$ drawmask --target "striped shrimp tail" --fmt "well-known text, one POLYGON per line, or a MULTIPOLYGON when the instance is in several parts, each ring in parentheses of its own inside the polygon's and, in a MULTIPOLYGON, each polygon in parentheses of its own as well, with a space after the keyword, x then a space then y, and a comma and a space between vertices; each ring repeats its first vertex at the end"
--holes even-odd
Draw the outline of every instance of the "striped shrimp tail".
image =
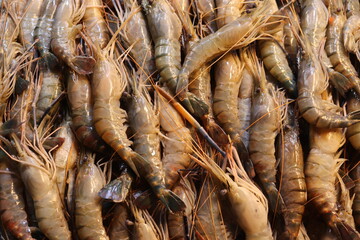
POLYGON ((183 211, 185 208, 186 207, 185 204, 175 193, 168 189, 165 189, 164 191, 159 198, 164 204, 170 212, 174 213, 183 211))
POLYGON ((360 236, 359 234, 354 228, 347 224, 341 221, 338 222, 334 224, 336 225, 333 227, 332 228, 334 232, 338 235, 340 239, 347 240, 360 240, 360 236))

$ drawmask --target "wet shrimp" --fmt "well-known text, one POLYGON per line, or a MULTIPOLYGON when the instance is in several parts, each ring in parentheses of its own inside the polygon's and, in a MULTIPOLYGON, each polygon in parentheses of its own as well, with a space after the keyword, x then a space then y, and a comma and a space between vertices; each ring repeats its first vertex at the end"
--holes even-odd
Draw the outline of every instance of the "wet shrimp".
POLYGON ((130 148, 131 143, 126 134, 126 127, 125 122, 127 118, 126 112, 119 107, 120 103, 120 98, 126 86, 128 76, 124 65, 116 64, 109 53, 109 49, 106 49, 97 51, 97 60, 92 78, 93 114, 95 127, 97 132, 107 144, 111 146, 136 174, 144 178, 150 185, 156 194, 167 208, 171 211, 176 212, 181 211, 185 204, 174 194, 163 185, 161 178, 158 174, 159 173, 150 160, 143 157, 130 148))
POLYGON ((54 55, 50 51, 51 33, 54 20, 54 16, 55 12, 60 0, 43 0, 41 10, 41 14, 34 32, 35 38, 37 41, 35 45, 40 54, 42 61, 46 63, 47 67, 54 71, 57 66, 58 61, 55 55, 54 55))
POLYGON ((85 31, 90 38, 93 43, 94 44, 102 49, 106 46, 110 39, 110 34, 105 21, 103 14, 104 11, 103 6, 103 2, 100 0, 86 0, 85 11, 84 15, 82 19, 83 24, 85 27, 85 31))
POLYGON ((98 191, 104 186, 105 182, 104 176, 99 167, 94 164, 95 156, 92 156, 86 152, 82 159, 83 163, 81 165, 76 178, 75 195, 75 223, 78 236, 80 240, 84 239, 94 239, 105 240, 109 239, 103 226, 101 210, 102 210, 101 199, 98 195, 98 191))
POLYGON ((283 214, 285 221, 285 230, 283 234, 287 239, 297 239, 300 229, 307 199, 306 185, 304 173, 304 163, 302 147, 299 137, 299 128, 296 116, 293 108, 293 104, 288 106, 288 112, 285 121, 284 132, 278 145, 278 149, 280 161, 279 171, 281 175, 281 187, 280 192, 284 201, 285 207, 283 210, 283 214))
POLYGON ((130 53, 134 59, 135 63, 139 65, 138 67, 142 69, 148 76, 151 76, 156 70, 154 58, 154 49, 152 43, 150 32, 149 32, 145 17, 140 7, 136 0, 124 1, 124 9, 125 10, 121 11, 121 6, 117 6, 118 14, 122 22, 126 22, 124 27, 119 36, 121 36, 120 40, 124 43, 124 47, 127 49, 131 47, 130 53))
POLYGON ((85 1, 81 0, 65 0, 60 3, 56 9, 51 37, 51 48, 54 54, 60 59, 65 62, 68 66, 79 74, 88 74, 92 73, 95 62, 94 58, 85 56, 77 56, 74 54, 75 50, 75 40, 76 36, 82 28, 82 25, 77 25, 83 16, 85 12, 85 1))
POLYGON ((130 217, 130 214, 129 209, 125 203, 121 203, 116 205, 114 211, 114 215, 111 221, 109 228, 108 233, 110 240, 130 240, 130 233, 128 228, 127 223, 130 217))
POLYGON ((190 156, 189 156, 192 152, 192 138, 190 130, 186 126, 184 121, 179 113, 159 94, 156 95, 157 99, 157 103, 159 107, 160 113, 160 123, 161 127, 165 133, 165 137, 161 137, 161 142, 164 150, 162 160, 165 173, 165 182, 167 187, 170 188, 178 181, 179 177, 178 171, 181 169, 187 169, 191 163, 190 156))
POLYGON ((30 229, 28 225, 27 216, 25 209, 25 202, 23 196, 23 185, 21 181, 17 175, 9 165, 7 155, 3 152, 1 152, 0 161, 0 171, 1 169, 0 178, 0 213, 1 211, 0 217, 1 221, 5 228, 11 232, 17 239, 26 240, 33 240, 30 229))
POLYGON ((345 141, 342 129, 324 129, 312 127, 310 131, 310 151, 305 166, 305 176, 309 199, 313 199, 311 202, 326 222, 339 237, 349 237, 349 239, 359 239, 359 234, 352 227, 348 225, 339 218, 337 200, 335 187, 336 175, 338 169, 337 164, 337 160, 339 148, 343 145, 345 141))
POLYGON ((97 133, 94 126, 93 118, 92 114, 93 110, 92 102, 91 89, 90 82, 87 76, 80 75, 70 70, 67 74, 67 88, 68 104, 70 108, 70 112, 72 120, 72 127, 76 137, 82 145, 96 152, 103 153, 108 148, 106 144, 97 133))

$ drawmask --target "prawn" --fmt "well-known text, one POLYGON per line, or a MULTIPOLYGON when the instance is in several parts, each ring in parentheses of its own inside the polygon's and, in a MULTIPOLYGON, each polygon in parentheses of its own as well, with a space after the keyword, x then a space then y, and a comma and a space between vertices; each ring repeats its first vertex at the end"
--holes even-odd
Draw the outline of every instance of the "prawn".
POLYGON ((336 175, 338 169, 337 164, 337 157, 339 149, 345 142, 343 131, 340 129, 324 129, 312 127, 310 131, 310 151, 305 166, 305 176, 309 199, 312 199, 312 203, 331 229, 340 237, 352 239, 360 239, 359 235, 354 229, 339 218, 336 193, 335 187, 336 175))
POLYGON ((111 146, 135 173, 139 176, 143 177, 150 185, 156 194, 168 209, 174 212, 180 211, 184 208, 184 203, 161 183, 161 176, 158 175, 158 171, 150 160, 143 157, 130 148, 131 142, 127 137, 126 132, 126 127, 125 122, 127 118, 126 113, 123 109, 119 108, 120 98, 126 86, 128 76, 123 65, 117 65, 112 58, 107 47, 103 50, 97 50, 97 60, 91 82, 93 101, 93 114, 94 124, 97 132, 106 143, 111 146))
POLYGON ((288 113, 285 120, 284 132, 281 134, 281 138, 279 146, 280 169, 281 179, 281 186, 280 193, 284 201, 285 207, 283 211, 285 222, 285 230, 283 234, 288 239, 297 239, 300 229, 307 199, 306 185, 304 173, 304 164, 302 148, 299 137, 299 128, 293 107, 293 104, 288 106, 288 113))
POLYGON ((81 0, 63 0, 56 9, 52 31, 51 38, 51 48, 53 52, 57 57, 63 61, 73 70, 79 74, 88 74, 92 73, 93 68, 95 64, 94 58, 85 56, 74 56, 75 48, 75 37, 79 32, 83 25, 77 25, 82 18, 85 12, 85 1, 81 0))
POLYGON ((117 204, 114 210, 114 215, 110 223, 108 233, 110 240, 130 240, 130 233, 127 224, 128 220, 130 216, 129 209, 126 205, 127 204, 120 203, 122 204, 117 204))
POLYGON ((17 239, 26 240, 34 240, 31 236, 31 231, 28 225, 27 216, 25 209, 25 202, 23 196, 23 185, 21 181, 17 175, 13 172, 9 163, 7 157, 4 152, 1 152, 0 167, 1 172, 0 175, 0 203, 1 221, 5 228, 9 230, 17 239))
POLYGON ((98 195, 98 191, 104 186, 105 180, 101 171, 94 163, 95 156, 86 153, 82 160, 83 161, 76 177, 75 190, 75 223, 79 239, 94 239, 105 240, 109 239, 102 223, 101 204, 101 199, 98 195))
POLYGON ((38 41, 34 44, 39 52, 43 62, 46 64, 49 69, 54 70, 56 69, 58 62, 56 56, 51 53, 50 50, 51 35, 55 12, 60 0, 43 0, 41 10, 41 14, 37 23, 37 25, 34 31, 35 39, 38 41))
POLYGON ((90 38, 93 43, 94 44, 102 49, 106 46, 110 39, 110 34, 108 30, 107 25, 103 16, 103 2, 100 0, 85 0, 85 10, 84 15, 82 19, 83 24, 85 27, 85 31, 90 38))
POLYGON ((68 102, 70 109, 70 113, 72 120, 72 128, 74 132, 76 137, 81 144, 87 148, 100 153, 106 152, 107 145, 101 138, 97 133, 93 124, 93 117, 92 113, 93 111, 91 91, 91 87, 90 82, 87 76, 77 74, 77 73, 71 70, 67 74, 67 92, 68 102))

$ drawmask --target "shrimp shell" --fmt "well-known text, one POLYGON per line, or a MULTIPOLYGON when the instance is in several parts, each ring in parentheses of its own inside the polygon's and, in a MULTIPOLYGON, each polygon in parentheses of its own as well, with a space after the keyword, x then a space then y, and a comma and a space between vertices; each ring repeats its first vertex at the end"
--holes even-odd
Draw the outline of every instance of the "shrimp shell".
POLYGON ((101 204, 101 199, 98 195, 98 191, 105 185, 104 177, 101 171, 94 163, 94 157, 89 156, 90 159, 86 159, 80 168, 76 178, 75 197, 75 222, 78 236, 80 240, 93 239, 105 240, 109 239, 107 235, 104 227, 102 223, 101 204))
MULTIPOLYGON (((353 147, 358 151, 360 151, 360 123, 356 123, 348 127, 346 132, 346 136, 347 138, 350 142, 353 147)), ((354 96, 347 100, 347 109, 348 113, 351 113, 360 110, 360 101, 357 96, 354 96)))

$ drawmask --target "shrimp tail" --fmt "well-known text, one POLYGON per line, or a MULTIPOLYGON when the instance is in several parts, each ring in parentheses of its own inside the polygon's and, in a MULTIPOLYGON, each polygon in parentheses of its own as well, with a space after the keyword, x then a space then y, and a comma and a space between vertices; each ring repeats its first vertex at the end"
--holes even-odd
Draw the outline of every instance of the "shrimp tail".
POLYGON ((282 214, 282 210, 285 209, 285 204, 279 192, 276 187, 272 184, 265 186, 267 195, 268 195, 269 205, 272 212, 278 214, 282 214))
POLYGON ((96 62, 94 58, 93 57, 77 56, 71 60, 70 64, 76 72, 83 75, 92 73, 96 62))
POLYGON ((19 76, 18 76, 16 80, 15 86, 15 90, 14 91, 16 95, 19 95, 27 89, 30 83, 30 82, 26 80, 19 76))
POLYGON ((358 232, 349 225, 344 222, 340 221, 334 224, 336 225, 332 228, 334 232, 338 234, 340 238, 340 239, 347 240, 360 240, 360 237, 358 232))
POLYGON ((254 178, 255 176, 255 172, 253 164, 250 158, 249 153, 246 147, 243 142, 240 138, 240 135, 239 138, 235 140, 234 141, 234 146, 236 149, 240 157, 240 159, 242 163, 244 166, 244 168, 250 178, 254 178))
POLYGON ((223 146, 229 144, 229 140, 226 133, 225 132, 214 120, 215 119, 209 118, 207 117, 204 122, 204 125, 206 130, 209 134, 212 139, 220 146, 223 146))
POLYGON ((46 52, 43 56, 42 54, 42 59, 39 61, 43 64, 49 69, 53 71, 54 71, 58 70, 59 66, 59 61, 57 57, 52 53, 50 52, 46 52))
POLYGON ((345 93, 349 90, 353 88, 354 88, 354 83, 342 74, 330 68, 327 69, 329 76, 329 78, 334 87, 335 87, 342 96, 345 96, 345 93))
POLYGON ((106 185, 100 190, 98 194, 101 198, 113 201, 114 202, 119 203, 124 201, 128 195, 132 182, 132 178, 127 172, 126 174, 122 174, 117 178, 112 181, 106 185))
POLYGON ((61 147, 65 140, 65 138, 61 137, 49 137, 45 140, 43 145, 45 150, 50 150, 56 147, 61 147))
POLYGON ((159 198, 169 210, 173 213, 182 211, 186 208, 185 204, 175 193, 168 189, 164 189, 164 190, 160 196, 159 197, 159 198))
POLYGON ((188 92, 185 93, 186 97, 184 99, 180 100, 182 104, 193 116, 197 117, 201 117, 209 113, 209 108, 207 104, 197 97, 192 93, 188 92))
POLYGON ((18 121, 17 123, 16 119, 12 119, 8 121, 7 121, 4 123, 2 125, 0 129, 0 135, 4 136, 17 131, 17 129, 19 126, 18 121))

